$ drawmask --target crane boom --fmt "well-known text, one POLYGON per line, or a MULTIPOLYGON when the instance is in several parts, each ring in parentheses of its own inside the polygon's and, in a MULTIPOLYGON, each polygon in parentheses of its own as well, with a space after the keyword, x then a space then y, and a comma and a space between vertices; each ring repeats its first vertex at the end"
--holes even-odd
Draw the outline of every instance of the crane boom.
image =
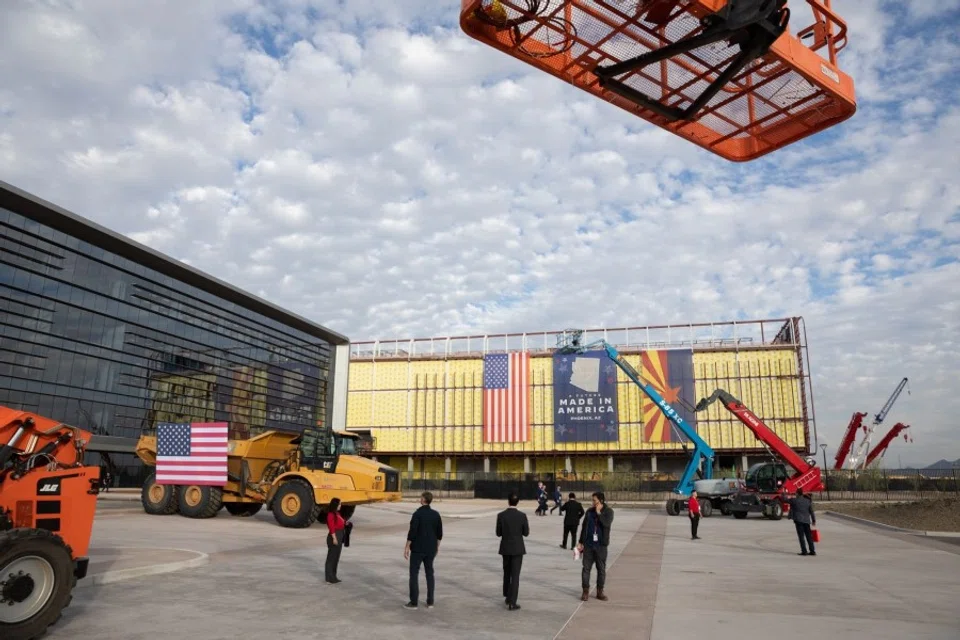
POLYGON ((871 452, 867 456, 864 466, 869 466, 878 456, 882 457, 891 442, 903 431, 910 427, 901 423, 897 423, 891 429, 881 440, 871 452))
POLYGON ((711 396, 701 399, 695 408, 697 412, 704 410, 718 399, 732 413, 766 446, 781 460, 795 469, 796 473, 784 482, 783 491, 793 493, 798 487, 808 491, 818 491, 822 489, 821 470, 814 464, 806 460, 798 454, 771 429, 760 420, 754 413, 735 397, 723 389, 716 389, 711 396))
POLYGON ((864 412, 855 412, 852 417, 836 455, 834 470, 841 470, 852 448, 858 432, 861 427, 863 418, 868 415, 864 412))
POLYGON ((855 453, 850 459, 850 469, 863 469, 867 467, 866 457, 869 450, 873 434, 876 428, 883 421, 908 382, 908 378, 904 377, 900 382, 895 390, 888 399, 881 409, 879 413, 875 415, 873 423, 869 427, 865 428, 866 433, 855 453))
POLYGON ((582 330, 569 330, 573 337, 559 344, 558 353, 581 353, 599 346, 603 348, 607 355, 651 400, 664 414, 694 445, 694 454, 673 492, 679 495, 688 495, 694 488, 693 477, 701 466, 704 479, 711 479, 715 452, 662 396, 653 385, 644 381, 642 375, 611 345, 604 340, 599 340, 587 345, 581 345, 582 330))

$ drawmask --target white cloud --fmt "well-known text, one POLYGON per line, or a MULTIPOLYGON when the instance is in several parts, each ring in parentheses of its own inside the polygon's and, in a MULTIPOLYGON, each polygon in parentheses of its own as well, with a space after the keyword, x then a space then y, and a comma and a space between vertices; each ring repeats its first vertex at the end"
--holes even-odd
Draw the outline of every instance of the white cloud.
POLYGON ((912 423, 916 442, 902 454, 913 461, 960 456, 951 420, 960 410, 955 388, 960 352, 960 188, 956 184, 960 123, 955 2, 837 1, 834 7, 850 24, 850 41, 839 62, 857 81, 859 113, 840 127, 751 164, 733 165, 464 36, 457 27, 458 1, 416 0, 399 3, 315 0, 138 3, 14 1, 0 27, 0 167, 4 179, 357 339, 689 322, 804 315, 808 326, 819 431, 833 447, 853 410, 876 412, 902 375, 910 377, 912 395, 901 398, 888 420, 912 423))

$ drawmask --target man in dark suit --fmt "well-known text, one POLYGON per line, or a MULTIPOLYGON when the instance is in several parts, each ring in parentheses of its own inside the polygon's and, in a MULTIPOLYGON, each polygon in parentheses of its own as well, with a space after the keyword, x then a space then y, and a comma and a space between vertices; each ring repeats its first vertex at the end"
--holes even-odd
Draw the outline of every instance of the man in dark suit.
POLYGON ((560 507, 560 512, 564 517, 564 523, 563 541, 560 546, 565 549, 568 533, 570 537, 571 549, 575 547, 577 543, 577 530, 579 523, 585 512, 582 505, 575 498, 575 493, 571 492, 568 497, 568 501, 560 507))
POLYGON ((816 526, 816 518, 814 506, 811 498, 803 493, 802 488, 797 488, 796 497, 789 500, 790 510, 789 518, 795 522, 795 526, 801 550, 800 556, 817 556, 812 533, 812 526, 816 526), (809 553, 806 547, 809 546, 809 553))
POLYGON ((526 514, 518 510, 519 497, 517 493, 513 492, 508 497, 508 508, 498 514, 496 525, 496 535, 501 538, 499 553, 503 558, 503 594, 509 610, 517 610, 521 608, 517 603, 519 584, 519 579, 523 557, 525 553, 525 543, 523 538, 529 536, 529 526, 526 514))
POLYGON ((419 584, 419 575, 420 565, 423 564, 427 585, 427 609, 433 608, 434 602, 434 590, 435 586, 433 564, 434 559, 438 552, 440 541, 443 535, 442 528, 442 520, 439 513, 430 507, 433 497, 431 492, 422 492, 420 502, 421 506, 412 516, 403 557, 410 560, 409 585, 410 601, 403 606, 408 609, 418 610, 419 584))

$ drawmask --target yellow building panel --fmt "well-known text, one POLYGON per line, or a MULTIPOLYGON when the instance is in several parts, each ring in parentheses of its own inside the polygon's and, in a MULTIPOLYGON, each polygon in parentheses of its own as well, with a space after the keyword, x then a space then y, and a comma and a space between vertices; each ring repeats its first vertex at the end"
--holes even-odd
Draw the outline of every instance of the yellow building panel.
POLYGON ((497 473, 524 473, 523 459, 521 458, 500 458, 497 462, 497 473))
POLYGON ((349 401, 347 404, 347 425, 363 425, 372 426, 372 413, 373 401, 372 394, 368 392, 354 392, 349 394, 349 401))
POLYGON ((373 362, 351 362, 349 367, 348 386, 348 391, 365 391, 373 388, 373 362))

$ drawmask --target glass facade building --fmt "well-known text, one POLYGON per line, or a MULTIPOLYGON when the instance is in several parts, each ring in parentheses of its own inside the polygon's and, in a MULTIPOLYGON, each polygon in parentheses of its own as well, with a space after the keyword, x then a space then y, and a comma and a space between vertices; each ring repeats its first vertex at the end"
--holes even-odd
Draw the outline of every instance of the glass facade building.
MULTIPOLYGON (((229 422, 232 437, 245 438, 272 428, 299 430, 310 425, 344 427, 349 339, 4 183, 0 182, 0 404, 40 414, 96 433, 134 438, 163 421, 229 422)), ((137 486, 147 472, 131 454, 115 457, 120 486, 137 486)))

